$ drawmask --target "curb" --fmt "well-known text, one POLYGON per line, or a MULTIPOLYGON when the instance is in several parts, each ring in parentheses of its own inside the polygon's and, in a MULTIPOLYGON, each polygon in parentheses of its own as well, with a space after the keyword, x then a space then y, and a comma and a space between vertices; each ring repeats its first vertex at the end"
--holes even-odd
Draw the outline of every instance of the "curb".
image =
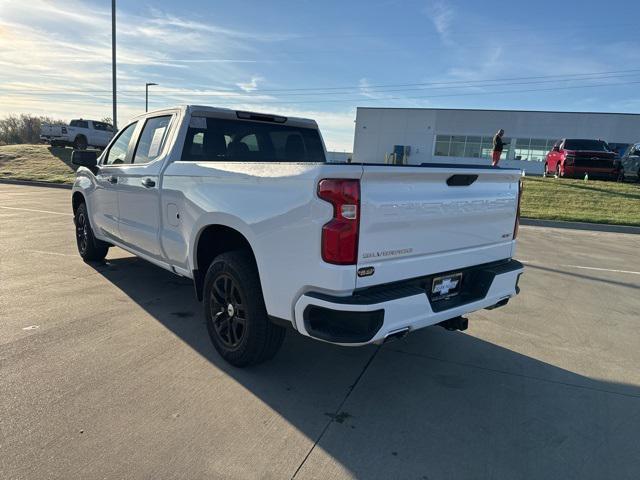
POLYGON ((526 218, 521 218, 520 224, 524 226, 555 228, 593 231, 615 233, 635 234, 640 236, 640 227, 632 226, 605 224, 599 224, 583 222, 573 222, 550 220, 542 220, 526 218))
POLYGON ((22 180, 4 179, 0 179, 0 184, 8 184, 30 186, 43 187, 63 189, 72 189, 72 185, 68 184, 57 183, 36 181, 22 180))

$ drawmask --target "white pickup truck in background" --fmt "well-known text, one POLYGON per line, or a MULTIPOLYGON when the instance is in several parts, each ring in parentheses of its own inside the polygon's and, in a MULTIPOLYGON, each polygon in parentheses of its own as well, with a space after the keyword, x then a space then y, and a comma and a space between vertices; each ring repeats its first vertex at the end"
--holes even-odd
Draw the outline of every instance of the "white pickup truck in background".
POLYGON ((103 148, 107 146, 114 134, 113 126, 107 123, 93 120, 73 119, 69 125, 44 123, 41 127, 40 140, 49 143, 54 147, 59 146, 70 146, 79 150, 83 150, 89 147, 103 148))
POLYGON ((95 151, 74 151, 72 159, 79 167, 71 195, 79 254, 87 261, 103 260, 111 246, 118 246, 180 276, 192 278, 198 298, 203 300, 206 322, 213 345, 226 360, 238 367, 258 363, 272 357, 281 345, 286 326, 315 339, 351 347, 382 342, 434 324, 463 331, 467 326, 465 313, 504 306, 517 292, 523 265, 514 259, 521 191, 519 170, 454 164, 431 164, 418 166, 342 163, 326 163, 326 152, 316 123, 312 120, 197 106, 185 106, 143 114, 124 127, 99 157, 95 151))

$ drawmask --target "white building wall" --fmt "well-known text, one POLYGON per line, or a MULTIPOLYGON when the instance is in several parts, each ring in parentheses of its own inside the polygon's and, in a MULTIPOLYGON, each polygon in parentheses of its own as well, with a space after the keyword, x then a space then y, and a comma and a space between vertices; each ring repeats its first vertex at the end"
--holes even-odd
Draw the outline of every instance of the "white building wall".
MULTIPOLYGON (((523 138, 546 139, 573 138, 601 138, 610 142, 632 143, 640 140, 640 115, 623 114, 545 112, 474 110, 368 108, 357 108, 353 158, 354 162, 384 163, 386 154, 393 153, 393 145, 407 145, 412 148, 408 160, 411 165, 432 162, 454 162, 478 164, 486 164, 490 161, 484 158, 434 157, 435 135, 493 136, 499 128, 505 129, 505 136, 511 139, 523 138)), ((501 166, 521 168, 530 173, 542 173, 544 162, 515 160, 513 149, 510 158, 501 162, 501 166)))
POLYGON ((327 162, 332 163, 346 163, 350 162, 352 157, 352 153, 348 152, 327 151, 326 156, 327 162))

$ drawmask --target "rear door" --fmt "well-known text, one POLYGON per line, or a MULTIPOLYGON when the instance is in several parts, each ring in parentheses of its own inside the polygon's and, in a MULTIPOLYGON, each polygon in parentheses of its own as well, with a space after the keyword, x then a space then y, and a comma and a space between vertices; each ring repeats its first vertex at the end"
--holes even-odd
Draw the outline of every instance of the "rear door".
POLYGON ((93 127, 92 134, 94 138, 92 145, 100 147, 106 146, 109 142, 111 138, 112 134, 109 128, 110 126, 103 122, 98 122, 94 121, 90 123, 92 123, 93 127))
POLYGON ((365 165, 361 185, 361 207, 358 260, 358 268, 374 267, 374 275, 357 277, 357 286, 362 287, 455 270, 509 258, 512 252, 520 170, 501 169, 426 167, 373 166, 365 165))
POLYGON ((160 245, 159 236, 161 210, 160 201, 160 177, 168 136, 173 114, 166 114, 147 118, 142 127, 135 146, 130 164, 124 168, 119 181, 119 228, 123 241, 138 252, 157 259, 163 259, 160 245))

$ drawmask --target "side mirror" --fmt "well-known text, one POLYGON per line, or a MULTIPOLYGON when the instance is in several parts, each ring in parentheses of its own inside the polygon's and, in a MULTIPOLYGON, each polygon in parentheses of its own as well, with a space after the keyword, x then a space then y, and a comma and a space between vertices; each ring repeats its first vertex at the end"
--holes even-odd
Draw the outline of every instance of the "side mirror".
POLYGON ((71 160, 72 164, 86 167, 92 170, 96 168, 97 164, 98 152, 94 150, 74 150, 71 156, 71 160))

